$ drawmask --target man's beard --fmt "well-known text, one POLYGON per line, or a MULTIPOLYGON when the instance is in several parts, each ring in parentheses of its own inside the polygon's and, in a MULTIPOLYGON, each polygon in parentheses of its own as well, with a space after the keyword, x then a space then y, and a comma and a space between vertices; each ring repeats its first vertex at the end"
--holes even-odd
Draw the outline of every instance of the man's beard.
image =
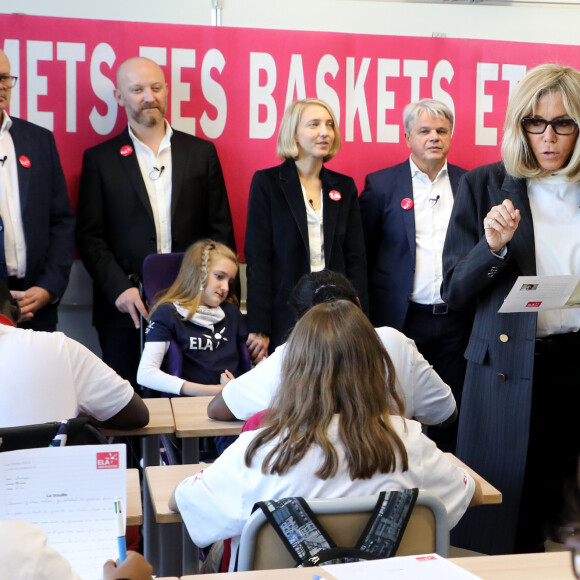
POLYGON ((135 121, 142 126, 147 127, 153 127, 162 122, 164 117, 165 111, 161 107, 157 106, 151 106, 140 110, 135 117, 135 121), (146 115, 141 112, 153 109, 159 110, 159 116, 146 115))

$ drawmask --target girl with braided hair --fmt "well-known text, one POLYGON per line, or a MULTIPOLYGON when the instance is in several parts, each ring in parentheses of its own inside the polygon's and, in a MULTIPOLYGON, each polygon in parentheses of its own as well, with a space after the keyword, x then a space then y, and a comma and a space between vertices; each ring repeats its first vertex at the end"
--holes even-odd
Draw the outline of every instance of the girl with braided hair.
POLYGON ((173 285, 158 296, 150 314, 150 321, 145 332, 145 345, 138 371, 137 380, 142 386, 176 395, 197 396, 214 395, 221 391, 224 384, 242 372, 242 363, 239 351, 239 343, 245 343, 247 336, 245 322, 239 310, 237 298, 231 293, 231 286, 238 272, 238 260, 233 251, 226 246, 211 240, 202 240, 191 246, 186 252, 179 272, 173 285), (182 378, 169 375, 161 370, 161 365, 171 341, 175 341, 183 354, 182 378))

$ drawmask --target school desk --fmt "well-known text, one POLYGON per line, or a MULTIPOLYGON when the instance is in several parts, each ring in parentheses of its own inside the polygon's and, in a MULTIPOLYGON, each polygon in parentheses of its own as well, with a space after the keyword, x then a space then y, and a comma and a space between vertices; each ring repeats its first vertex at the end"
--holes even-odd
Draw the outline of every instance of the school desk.
POLYGON ((150 466, 145 469, 145 476, 155 516, 155 526, 159 540, 160 558, 157 570, 159 574, 189 573, 197 571, 199 564, 198 549, 191 540, 180 515, 170 510, 168 502, 176 486, 184 479, 196 473, 207 466, 206 464, 186 464, 182 465, 160 466, 150 466))
MULTIPOLYGON (((141 428, 129 430, 109 429, 102 429, 101 432, 106 436, 142 436, 143 446, 143 466, 160 465, 160 446, 159 435, 175 433, 175 425, 169 397, 154 398, 143 399, 149 411, 150 417, 148 424, 141 428)), ((146 487, 147 483, 144 479, 144 531, 143 536, 145 557, 156 569, 159 562, 160 555, 156 539, 155 530, 154 514, 146 487)))
POLYGON ((175 432, 176 436, 183 439, 182 451, 183 451, 183 463, 199 463, 199 437, 209 437, 231 435, 238 435, 241 431, 244 421, 218 421, 211 419, 207 416, 207 407, 213 396, 205 397, 173 397, 171 401, 175 423, 175 432))
MULTIPOLYGON (((202 469, 209 466, 203 464, 187 464, 183 465, 161 466, 146 467, 145 476, 147 481, 155 516, 156 524, 164 526, 160 535, 167 545, 167 560, 166 565, 162 566, 160 573, 167 573, 168 568, 174 573, 175 565, 178 555, 175 551, 176 544, 175 539, 169 540, 170 526, 165 527, 168 524, 178 524, 183 522, 180 514, 174 512, 169 509, 168 501, 175 488, 182 480, 195 474, 202 469)), ((482 488, 483 504, 501 503, 501 493, 473 470, 469 469, 473 478, 478 480, 482 488)), ((189 568, 197 569, 197 561, 192 561, 190 547, 193 545, 187 536, 187 531, 183 527, 184 565, 184 572, 189 568), (188 550, 184 550, 187 545, 188 550)), ((457 458, 449 454, 451 460, 460 465, 465 466, 457 458)))
MULTIPOLYGON (((451 562, 472 573, 483 580, 575 580, 571 566, 571 557, 569 552, 550 552, 539 554, 527 554, 457 558, 450 559, 451 562)), ((322 568, 296 568, 277 570, 267 570, 221 574, 210 574, 202 576, 204 580, 268 580, 275 576, 276 580, 311 580, 316 573, 328 580, 334 580, 333 576, 322 568)), ((181 576, 181 580, 195 580, 200 577, 190 576, 181 576)))

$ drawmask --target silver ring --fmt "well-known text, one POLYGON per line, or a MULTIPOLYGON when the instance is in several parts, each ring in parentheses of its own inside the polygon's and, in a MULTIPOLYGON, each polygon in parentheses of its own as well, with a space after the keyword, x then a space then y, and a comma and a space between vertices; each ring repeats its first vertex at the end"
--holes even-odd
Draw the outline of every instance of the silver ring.
POLYGON ((493 223, 495 220, 495 218, 491 218, 487 220, 487 226, 490 227, 491 227, 493 223))

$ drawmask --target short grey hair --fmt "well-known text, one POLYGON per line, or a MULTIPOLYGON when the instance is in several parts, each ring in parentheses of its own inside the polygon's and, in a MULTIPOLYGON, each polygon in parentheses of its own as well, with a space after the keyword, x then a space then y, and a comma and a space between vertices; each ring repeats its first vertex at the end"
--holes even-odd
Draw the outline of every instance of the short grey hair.
POLYGON ((453 132, 454 124, 454 115, 447 105, 440 101, 432 99, 420 99, 422 100, 408 104, 405 108, 403 114, 403 122, 406 134, 410 134, 416 120, 420 113, 424 111, 433 116, 446 118, 450 124, 451 133, 453 132))

